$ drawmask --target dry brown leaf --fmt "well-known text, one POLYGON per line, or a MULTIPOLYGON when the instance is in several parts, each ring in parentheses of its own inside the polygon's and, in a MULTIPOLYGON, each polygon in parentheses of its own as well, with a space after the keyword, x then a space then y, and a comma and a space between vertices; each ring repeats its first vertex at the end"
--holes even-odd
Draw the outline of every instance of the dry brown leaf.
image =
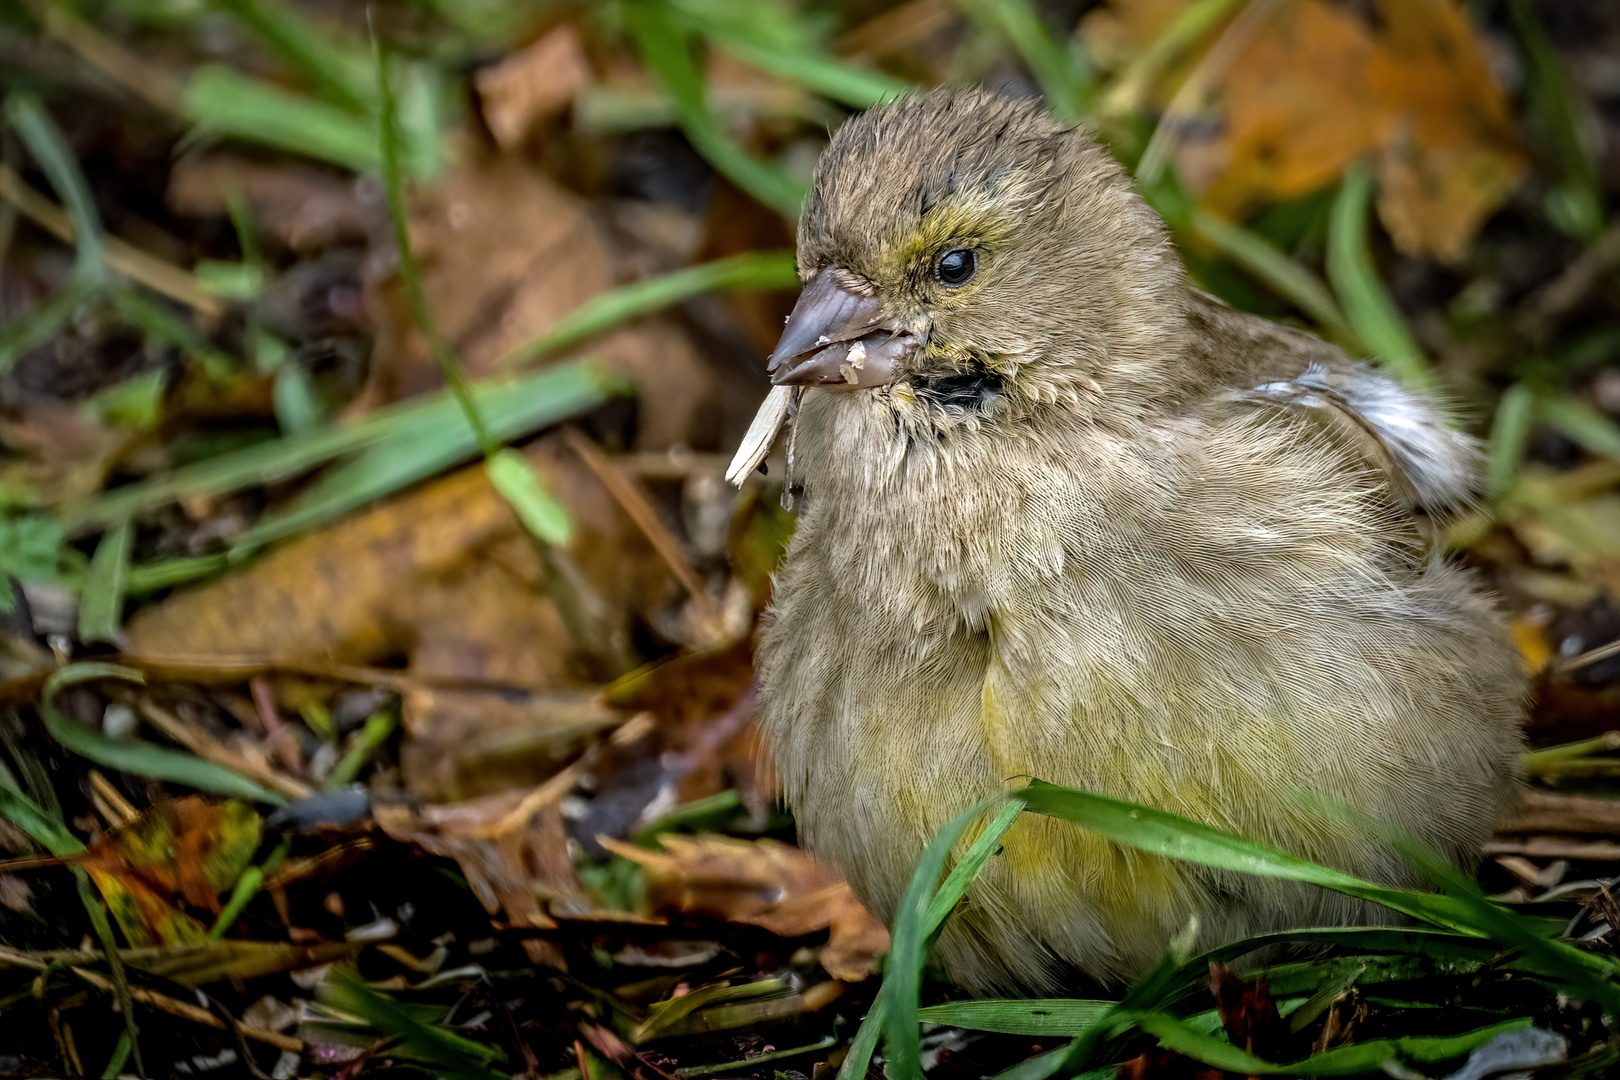
POLYGON ((536 791, 511 791, 457 804, 426 806, 418 814, 402 806, 378 806, 376 813, 379 826, 394 840, 416 846, 429 853, 457 862, 476 897, 492 916, 504 911, 507 919, 516 925, 549 928, 557 925, 543 910, 542 897, 571 895, 578 890, 559 806, 562 785, 556 782, 536 791))
POLYGON ((203 925, 185 911, 186 907, 218 913, 220 892, 231 886, 247 866, 260 840, 262 822, 250 807, 236 802, 212 802, 195 795, 157 803, 129 824, 101 835, 77 861, 91 876, 128 941, 135 946, 201 942, 206 934, 203 925))
POLYGON ((863 908, 847 885, 833 877, 801 849, 769 839, 749 841, 714 835, 691 837, 664 835, 659 838, 664 851, 652 851, 605 838, 601 842, 611 851, 641 866, 646 874, 648 904, 654 914, 721 919, 756 926, 783 937, 796 938, 827 930, 829 937, 820 961, 831 976, 846 981, 859 981, 871 973, 888 945, 888 931, 863 908))
MULTIPOLYGON (((619 713, 567 694, 590 684, 567 631, 543 585, 532 545, 479 466, 473 467, 285 544, 251 565, 140 611, 126 627, 131 654, 156 659, 248 658, 366 664, 403 656, 418 683, 471 684, 461 691, 414 689, 405 696, 402 759, 408 790, 429 800, 460 799, 542 780, 580 751, 585 734, 618 723, 619 713)), ((570 511, 577 533, 571 552, 581 582, 626 635, 633 610, 675 594, 667 570, 577 456, 544 439, 527 454, 551 490, 570 511)))
MULTIPOLYGON (((1214 124, 1190 125, 1176 117, 1177 127, 1215 132, 1206 139, 1184 139, 1176 152, 1183 179, 1212 209, 1238 218, 1256 205, 1299 197, 1335 180, 1354 159, 1376 153, 1380 182, 1379 215, 1402 251, 1456 261, 1482 222, 1514 189, 1527 168, 1507 101, 1491 76, 1478 42, 1456 0, 1377 0, 1377 26, 1328 0, 1296 0, 1279 6, 1218 71, 1202 71, 1212 92, 1214 124)), ((1147 49, 1188 6, 1183 0, 1130 3, 1119 0, 1086 21, 1115 66, 1147 49)), ((1164 95, 1184 75, 1172 71, 1163 81, 1164 95)))
POLYGON ((550 694, 419 688, 407 693, 405 708, 406 738, 399 757, 406 788, 417 798, 435 801, 454 801, 538 784, 579 755, 591 738, 622 723, 629 715, 606 707, 594 691, 559 692, 550 694))
MULTIPOLYGON (((321 660, 358 663, 421 652, 428 674, 510 681, 543 690, 565 677, 567 648, 529 548, 509 507, 495 494, 482 468, 475 465, 335 524, 289 541, 254 563, 199 588, 186 590, 138 613, 127 626, 131 652, 158 658, 247 656, 281 660, 321 660), (467 645, 454 661, 447 657, 458 639, 467 645)), ((571 454, 544 440, 527 453, 549 488, 569 510, 576 527, 574 549, 585 577, 615 611, 656 595, 665 575, 611 499, 571 454)))
POLYGON ((528 45, 478 72, 474 79, 485 120, 497 142, 506 149, 518 148, 541 122, 563 111, 591 76, 581 36, 573 24, 561 24, 528 45))
POLYGON ((315 252, 344 240, 359 240, 380 229, 386 219, 380 199, 365 199, 355 181, 327 171, 282 160, 270 165, 225 153, 213 153, 201 156, 183 156, 174 164, 165 198, 170 209, 180 216, 203 217, 224 216, 232 192, 239 192, 252 211, 254 226, 296 252, 315 252))
MULTIPOLYGON (((545 333, 576 306, 619 283, 617 261, 585 205, 519 157, 468 149, 462 167, 411 203, 412 246, 422 265, 424 288, 441 331, 453 345, 469 377, 490 373, 499 357, 545 333)), ((611 370, 632 380, 643 399, 658 402, 658 408, 644 410, 635 441, 639 449, 662 449, 678 443, 708 449, 718 441, 719 382, 682 332, 667 322, 653 317, 602 337, 588 351, 611 370)), ((417 330, 397 274, 367 285, 367 307, 378 330, 368 384, 352 409, 359 412, 441 386, 441 371, 417 330)))
POLYGON ((58 506, 86 500, 101 490, 110 470, 132 441, 131 432, 89 422, 74 404, 33 403, 25 414, 15 419, 0 418, 0 446, 18 452, 0 463, 0 487, 25 500, 39 499, 45 506, 58 506))

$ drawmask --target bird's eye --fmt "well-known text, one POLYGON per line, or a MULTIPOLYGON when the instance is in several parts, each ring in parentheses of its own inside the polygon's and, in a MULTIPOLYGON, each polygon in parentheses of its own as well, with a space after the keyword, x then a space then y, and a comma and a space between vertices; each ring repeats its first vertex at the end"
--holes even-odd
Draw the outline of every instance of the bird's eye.
POLYGON ((938 261, 935 272, 938 280, 946 286, 955 287, 965 284, 974 277, 977 267, 977 257, 975 251, 968 249, 953 249, 943 254, 938 261))

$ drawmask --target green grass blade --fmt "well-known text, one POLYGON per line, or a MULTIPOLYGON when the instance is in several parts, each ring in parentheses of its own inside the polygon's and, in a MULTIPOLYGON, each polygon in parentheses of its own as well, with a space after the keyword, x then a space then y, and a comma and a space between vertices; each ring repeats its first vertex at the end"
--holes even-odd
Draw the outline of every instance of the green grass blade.
POLYGON ((506 447, 487 460, 486 470, 493 485, 511 507, 525 527, 534 537, 546 544, 564 545, 572 539, 572 524, 566 509, 550 492, 522 454, 506 447))
POLYGON ((884 74, 833 58, 810 31, 808 21, 790 6, 753 0, 667 0, 665 8, 680 24, 710 40, 717 47, 754 66, 800 84, 824 96, 856 109, 864 109, 905 92, 907 83, 884 74))
MULTIPOLYGON (((276 439, 177 469, 173 473, 112 490, 81 506, 69 508, 60 515, 64 526, 71 532, 107 527, 122 519, 166 505, 181 498, 222 495, 242 488, 290 479, 338 458, 394 441, 434 446, 447 442, 470 449, 452 449, 435 458, 450 464, 471 456, 477 446, 455 402, 442 392, 379 409, 358 422, 289 438, 276 439)), ((589 360, 557 365, 517 380, 489 379, 472 390, 497 439, 514 439, 591 408, 628 388, 589 360)))
POLYGON ((14 93, 5 100, 4 109, 7 118, 39 165, 68 213, 74 227, 76 252, 74 276, 77 281, 97 285, 105 279, 101 222, 84 177, 71 150, 37 98, 29 94, 14 93))
POLYGON ((463 1080, 496 1080, 507 1076, 507 1070, 495 1071, 488 1065, 504 1061, 504 1054, 499 1049, 421 1021, 392 999, 368 986, 350 968, 334 968, 320 986, 319 995, 321 1001, 363 1020, 377 1030, 399 1040, 400 1048, 412 1057, 433 1065, 439 1074, 463 1080))
POLYGON ((1150 86, 1172 62, 1207 33, 1213 29, 1235 8, 1247 0, 1196 0, 1183 9, 1167 29, 1159 33, 1147 50, 1130 63, 1105 92, 1100 106, 1107 115, 1120 116, 1135 112, 1142 108, 1150 86))
POLYGON ((51 700, 63 688, 83 681, 110 678, 142 683, 145 677, 131 669, 104 663, 74 663, 59 669, 47 681, 39 711, 49 735, 65 748, 104 766, 153 779, 169 781, 221 795, 279 805, 285 802, 283 798, 211 762, 160 746, 133 740, 118 740, 73 721, 54 707, 51 700))
POLYGON ((372 54, 380 111, 378 125, 380 158, 388 208, 396 245, 400 274, 416 325, 441 369, 452 396, 460 407, 484 455, 492 456, 499 447, 488 432, 454 352, 439 330, 426 297, 411 241, 399 164, 399 148, 395 117, 395 100, 389 84, 388 63, 379 38, 373 33, 372 54))
POLYGON ((23 356, 53 339, 76 313, 80 306, 97 291, 98 286, 76 279, 36 307, 0 328, 0 373, 7 371, 23 356))
POLYGON ((1115 1002, 1087 999, 1031 999, 1027 1000, 966 1000, 925 1007, 919 1011, 919 1019, 926 1023, 946 1024, 973 1030, 1047 1037, 1074 1037, 1089 1029, 1113 1009, 1115 1002))
POLYGON ((206 66, 193 73, 182 95, 182 115, 206 135, 239 139, 332 163, 359 172, 376 173, 380 165, 375 126, 369 120, 333 106, 265 84, 224 67, 206 66))
POLYGON ((1020 56, 1042 90, 1054 115, 1065 123, 1078 123, 1090 113, 1095 94, 1094 75, 1087 55, 1079 43, 1059 41, 1036 8, 1027 0, 955 0, 958 7, 1005 39, 1020 56))
MULTIPOLYGON (((457 464, 472 460, 480 451, 478 440, 456 403, 444 398, 422 424, 391 425, 384 438, 372 442, 359 457, 326 473, 282 511, 272 513, 233 540, 233 551, 242 553, 324 523, 375 500, 386 497, 457 464)), ((475 387, 473 395, 492 439, 502 442, 523 438, 543 428, 594 408, 621 389, 587 365, 559 366, 505 386, 475 387)))
POLYGON ((103 535, 89 563, 81 596, 78 626, 78 635, 82 642, 115 642, 119 638, 133 535, 131 521, 125 520, 112 527, 103 535))
POLYGON ((1268 1075, 1306 1077, 1356 1076, 1382 1072, 1382 1062, 1394 1061, 1436 1064, 1461 1056, 1505 1033, 1525 1029, 1533 1024, 1533 1017, 1516 1018, 1455 1036, 1379 1039, 1335 1049, 1293 1063, 1276 1063, 1259 1058, 1236 1047, 1222 1037, 1199 1032, 1173 1016, 1163 1013, 1133 1014, 1132 1021, 1144 1031, 1158 1039, 1161 1046, 1214 1067, 1244 1075, 1268 1075))
POLYGON ((643 63, 665 87, 672 97, 680 127, 696 149, 715 169, 749 195, 791 220, 796 218, 807 186, 776 166, 752 156, 724 130, 714 115, 705 106, 702 74, 692 55, 692 36, 670 18, 667 12, 648 0, 625 5, 625 21, 634 38, 643 63))
POLYGON ((948 915, 978 875, 1024 807, 1017 799, 1007 802, 985 826, 948 875, 944 867, 958 841, 971 825, 982 820, 1001 796, 968 809, 936 835, 923 854, 900 903, 893 930, 884 986, 886 1075, 907 1080, 921 1077, 918 1011, 922 973, 929 947, 948 915))
POLYGON ((221 553, 199 556, 179 557, 156 561, 131 567, 126 580, 126 596, 144 596, 154 592, 184 584, 222 572, 230 565, 229 556, 221 553))
POLYGON ((1325 283, 1311 270, 1257 233, 1234 224, 1205 209, 1194 208, 1187 223, 1192 232, 1259 279, 1310 317, 1325 335, 1358 351, 1366 351, 1325 283))
POLYGON ((359 51, 340 48, 332 40, 333 29, 315 25, 288 8, 255 0, 211 0, 213 6, 226 11, 254 33, 281 59, 327 97, 346 109, 363 114, 375 111, 376 101, 370 81, 368 58, 359 51))
POLYGON ((622 322, 666 308, 698 295, 717 290, 770 290, 794 288, 799 286, 793 251, 749 252, 704 263, 625 285, 587 300, 561 319, 549 332, 509 351, 496 362, 496 371, 521 366, 563 351, 622 322))
POLYGON ((1603 229, 1605 196, 1600 172, 1582 133, 1583 125, 1565 63, 1539 23, 1531 4, 1523 0, 1508 0, 1508 12, 1521 45, 1526 72, 1525 87, 1532 115, 1536 118, 1563 178, 1548 194, 1547 204, 1548 216, 1557 227, 1587 243, 1597 238, 1603 229))
POLYGON ((1035 781, 1019 792, 1032 811, 1067 820, 1100 833, 1113 842, 1161 856, 1254 875, 1304 882, 1380 904, 1442 928, 1480 936, 1487 934, 1471 909, 1444 896, 1379 886, 1356 877, 1156 809, 1035 781))
POLYGON ((1550 394, 1536 398, 1537 412, 1544 421, 1593 453, 1620 461, 1620 424, 1570 394, 1550 394))
POLYGON ((1371 172, 1359 163, 1347 171, 1332 209, 1329 231, 1327 261, 1328 276, 1358 340, 1372 357, 1400 381, 1410 386, 1425 386, 1433 380, 1425 359, 1408 330, 1400 312, 1384 288, 1375 267, 1368 242, 1367 225, 1374 183, 1371 172))
POLYGON ((117 312, 143 333, 209 365, 216 371, 229 372, 241 369, 241 363, 218 348, 185 320, 131 288, 115 288, 110 291, 110 297, 117 312))
POLYGON ((52 855, 61 858, 69 858, 83 852, 86 847, 61 822, 53 818, 26 796, 0 782, 0 816, 11 822, 52 855))
POLYGON ((1512 488, 1524 458, 1534 418, 1535 394, 1525 383, 1516 383, 1504 392, 1498 402, 1490 433, 1486 473, 1488 498, 1494 502, 1512 488))

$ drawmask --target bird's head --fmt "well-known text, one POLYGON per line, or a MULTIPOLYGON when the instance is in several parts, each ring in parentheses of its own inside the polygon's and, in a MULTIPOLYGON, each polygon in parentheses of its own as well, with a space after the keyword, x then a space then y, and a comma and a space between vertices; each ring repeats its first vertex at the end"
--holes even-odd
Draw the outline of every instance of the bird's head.
POLYGON ((798 267, 805 286, 769 364, 773 383, 880 392, 898 409, 939 421, 982 414, 1000 402, 1063 402, 1090 412, 1127 410, 1161 392, 1184 333, 1186 280, 1158 218, 1133 191, 1125 171, 1086 132, 1052 122, 1038 103, 979 91, 935 90, 876 108, 844 124, 821 157, 798 231, 798 267))

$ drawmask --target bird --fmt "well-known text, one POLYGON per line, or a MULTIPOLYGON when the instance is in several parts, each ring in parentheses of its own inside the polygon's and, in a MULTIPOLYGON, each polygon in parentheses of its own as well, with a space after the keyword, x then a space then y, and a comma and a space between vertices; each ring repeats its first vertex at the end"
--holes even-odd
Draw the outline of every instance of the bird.
MULTIPOLYGON (((1034 778, 1152 807, 1393 887, 1425 885, 1407 843, 1467 868, 1519 791, 1526 678, 1493 597, 1443 552, 1436 529, 1471 499, 1478 449, 1431 391, 1404 386, 1311 333, 1233 309, 1192 283, 1161 221, 1111 154, 1085 129, 1053 121, 1040 102, 972 88, 914 92, 846 120, 820 155, 797 229, 797 268, 804 287, 768 363, 773 388, 730 473, 748 474, 786 423, 797 519, 755 647, 761 734, 806 850, 838 869, 873 914, 890 921, 926 844, 964 809, 1034 778)), ((1024 813, 1007 833, 938 939, 933 958, 955 984, 977 994, 1128 982, 1153 969, 1174 940, 1210 947, 1292 927, 1390 923, 1393 912, 1331 891, 1146 854, 1059 819, 1024 813)))

